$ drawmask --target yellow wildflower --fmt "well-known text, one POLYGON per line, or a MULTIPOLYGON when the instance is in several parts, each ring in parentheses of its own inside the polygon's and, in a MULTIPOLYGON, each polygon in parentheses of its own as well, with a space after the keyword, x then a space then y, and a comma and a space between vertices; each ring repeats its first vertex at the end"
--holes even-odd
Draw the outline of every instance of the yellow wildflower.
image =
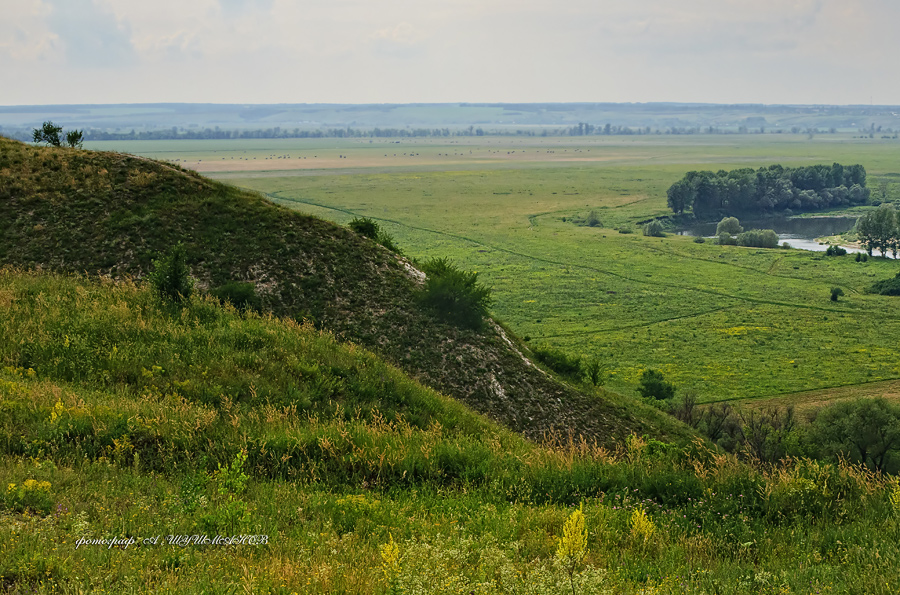
POLYGON ((631 519, 631 529, 632 535, 645 541, 649 540, 655 532, 656 528, 653 522, 648 517, 645 510, 641 509, 635 509, 632 514, 631 519))
POLYGON ((389 534, 390 538, 389 542, 379 547, 382 560, 382 570, 386 580, 389 584, 393 582, 395 578, 399 575, 400 569, 399 563, 400 557, 399 546, 395 543, 391 534, 389 534))
POLYGON ((559 541, 556 555, 559 560, 567 565, 571 564, 573 566, 581 562, 587 552, 587 532, 585 526, 585 519, 582 509, 582 505, 569 516, 563 527, 563 534, 559 541))

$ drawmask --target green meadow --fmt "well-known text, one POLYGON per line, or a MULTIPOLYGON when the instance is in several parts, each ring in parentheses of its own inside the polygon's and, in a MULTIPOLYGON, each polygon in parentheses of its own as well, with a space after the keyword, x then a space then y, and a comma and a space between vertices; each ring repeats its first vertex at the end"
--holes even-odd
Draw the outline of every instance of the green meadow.
POLYGON ((400 141, 357 139, 153 142, 124 144, 120 149, 188 163, 218 157, 221 162, 250 150, 258 157, 311 153, 321 158, 345 155, 320 166, 296 168, 293 160, 280 170, 278 159, 210 174, 229 183, 263 192, 274 202, 343 224, 363 215, 379 221, 409 257, 448 256, 494 288, 494 314, 532 343, 605 360, 612 375, 607 387, 633 395, 638 376, 648 367, 658 368, 682 389, 696 389, 703 400, 755 399, 799 391, 871 383, 900 377, 895 347, 900 337, 900 322, 893 299, 863 293, 873 281, 895 275, 897 264, 874 258, 865 263, 798 250, 771 250, 696 244, 688 237, 649 238, 640 234, 640 221, 668 214, 664 191, 689 170, 840 162, 864 164, 873 196, 900 201, 900 143, 893 140, 858 139, 847 136, 717 135, 628 137, 404 139, 400 141), (581 227, 567 220, 593 212, 600 218, 601 227, 581 227), (838 303, 829 300, 831 287, 841 287, 846 295, 838 303))
POLYGON ((215 299, 194 297, 180 310, 162 302, 148 285, 24 272, 0 268, 1 337, 28 337, 28 342, 7 341, 0 348, 0 587, 11 593, 475 593, 682 594, 817 593, 896 594, 900 559, 900 490, 896 480, 851 464, 796 460, 769 467, 742 461, 697 441, 669 444, 632 436, 612 451, 578 440, 533 443, 410 379, 360 346, 345 344, 309 325, 220 306, 215 299), (281 402, 267 396, 287 390, 294 396, 281 402), (249 385, 249 396, 230 399, 249 385))

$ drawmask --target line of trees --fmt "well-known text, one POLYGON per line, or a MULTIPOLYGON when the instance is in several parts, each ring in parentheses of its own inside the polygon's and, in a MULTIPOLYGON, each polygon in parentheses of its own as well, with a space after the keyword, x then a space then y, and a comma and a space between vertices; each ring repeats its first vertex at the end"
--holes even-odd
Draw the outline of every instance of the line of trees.
MULTIPOLYGON (((730 134, 764 134, 765 130, 748 130, 745 126, 734 130, 709 126, 668 127, 664 129, 647 126, 578 123, 577 125, 552 128, 546 127, 485 129, 481 126, 428 128, 393 127, 383 128, 379 127, 369 128, 337 127, 309 129, 275 127, 260 129, 223 129, 219 127, 191 128, 175 127, 138 131, 134 129, 127 131, 94 128, 85 130, 84 140, 92 141, 109 140, 192 140, 257 138, 261 139, 284 138, 410 138, 433 137, 502 136, 602 136, 730 134)), ((0 126, 0 136, 26 141, 30 138, 29 133, 23 128, 0 126)), ((825 131, 809 129, 801 132, 816 135, 825 131)), ((774 133, 788 132, 797 133, 802 131, 793 130, 787 131, 770 131, 774 133)))
POLYGON ((835 206, 865 204, 871 194, 866 185, 866 171, 862 165, 844 166, 835 162, 832 166, 821 165, 793 168, 774 165, 756 170, 749 168, 726 171, 691 171, 667 190, 668 206, 676 213, 691 211, 697 219, 713 219, 726 215, 762 215, 780 212, 789 214, 795 211, 815 210, 835 206))
POLYGON ((900 406, 881 398, 848 400, 833 403, 813 412, 807 420, 800 420, 790 405, 786 408, 769 407, 758 410, 750 408, 735 409, 728 402, 700 407, 696 393, 687 391, 681 397, 668 402, 669 413, 701 432, 724 449, 740 453, 762 462, 775 463, 787 457, 808 457, 827 460, 844 459, 863 464, 877 471, 896 473, 900 470, 900 406))
POLYGON ((896 259, 900 248, 900 215, 891 204, 881 204, 878 209, 865 214, 858 219, 856 225, 856 231, 859 243, 865 248, 870 256, 876 248, 884 257, 889 250, 896 259))

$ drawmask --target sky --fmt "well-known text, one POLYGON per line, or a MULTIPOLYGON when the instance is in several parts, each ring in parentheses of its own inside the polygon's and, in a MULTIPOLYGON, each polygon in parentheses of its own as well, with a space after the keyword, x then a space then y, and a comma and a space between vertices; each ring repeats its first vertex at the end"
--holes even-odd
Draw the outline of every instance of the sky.
POLYGON ((185 102, 222 103, 670 102, 797 104, 900 104, 900 2, 891 0, 0 0, 0 105, 185 102))

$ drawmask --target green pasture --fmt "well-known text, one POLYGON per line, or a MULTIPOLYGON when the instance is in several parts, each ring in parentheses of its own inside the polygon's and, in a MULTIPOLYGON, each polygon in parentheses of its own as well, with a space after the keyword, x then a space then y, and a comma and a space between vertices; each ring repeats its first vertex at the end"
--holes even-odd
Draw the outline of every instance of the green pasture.
POLYGON ((664 190, 688 170, 838 162, 865 164, 874 195, 884 180, 889 197, 900 198, 900 143, 884 140, 766 136, 496 138, 404 140, 391 146, 420 154, 404 162, 367 160, 388 146, 387 141, 346 139, 145 143, 121 148, 159 157, 164 149, 187 159, 219 152, 254 150, 274 154, 296 146, 322 154, 327 150, 347 154, 346 169, 236 172, 216 175, 237 185, 261 191, 280 204, 345 224, 357 215, 376 218, 411 258, 449 256, 494 287, 494 314, 534 344, 555 346, 571 353, 601 357, 613 372, 608 387, 631 394, 643 368, 658 367, 681 388, 695 388, 704 400, 748 398, 900 378, 895 346, 900 338, 900 320, 894 300, 862 293, 873 281, 895 274, 897 264, 876 259, 863 263, 801 251, 751 249, 698 244, 686 237, 646 238, 637 222, 668 213, 664 190), (580 227, 562 219, 586 215, 595 209, 603 228, 580 227), (828 299, 831 287, 842 287, 846 295, 836 304, 828 299), (532 160, 516 159, 511 151, 543 151, 532 160), (449 151, 446 165, 433 163, 449 151), (635 233, 618 233, 623 226, 635 233))
POLYGON ((900 488, 893 479, 856 465, 796 459, 765 467, 709 448, 703 442, 665 443, 632 435, 611 451, 586 441, 560 439, 535 444, 414 381, 358 345, 349 345, 310 325, 237 310, 208 297, 193 296, 178 309, 161 301, 150 285, 6 270, 0 273, 0 385, 0 586, 8 593, 239 593, 302 594, 481 593, 671 595, 720 593, 724 595, 834 593, 885 595, 897 593, 900 562, 900 488), (577 559, 566 561, 561 542, 573 543, 582 538, 577 559), (583 516, 582 531, 564 529, 576 511, 583 516))

